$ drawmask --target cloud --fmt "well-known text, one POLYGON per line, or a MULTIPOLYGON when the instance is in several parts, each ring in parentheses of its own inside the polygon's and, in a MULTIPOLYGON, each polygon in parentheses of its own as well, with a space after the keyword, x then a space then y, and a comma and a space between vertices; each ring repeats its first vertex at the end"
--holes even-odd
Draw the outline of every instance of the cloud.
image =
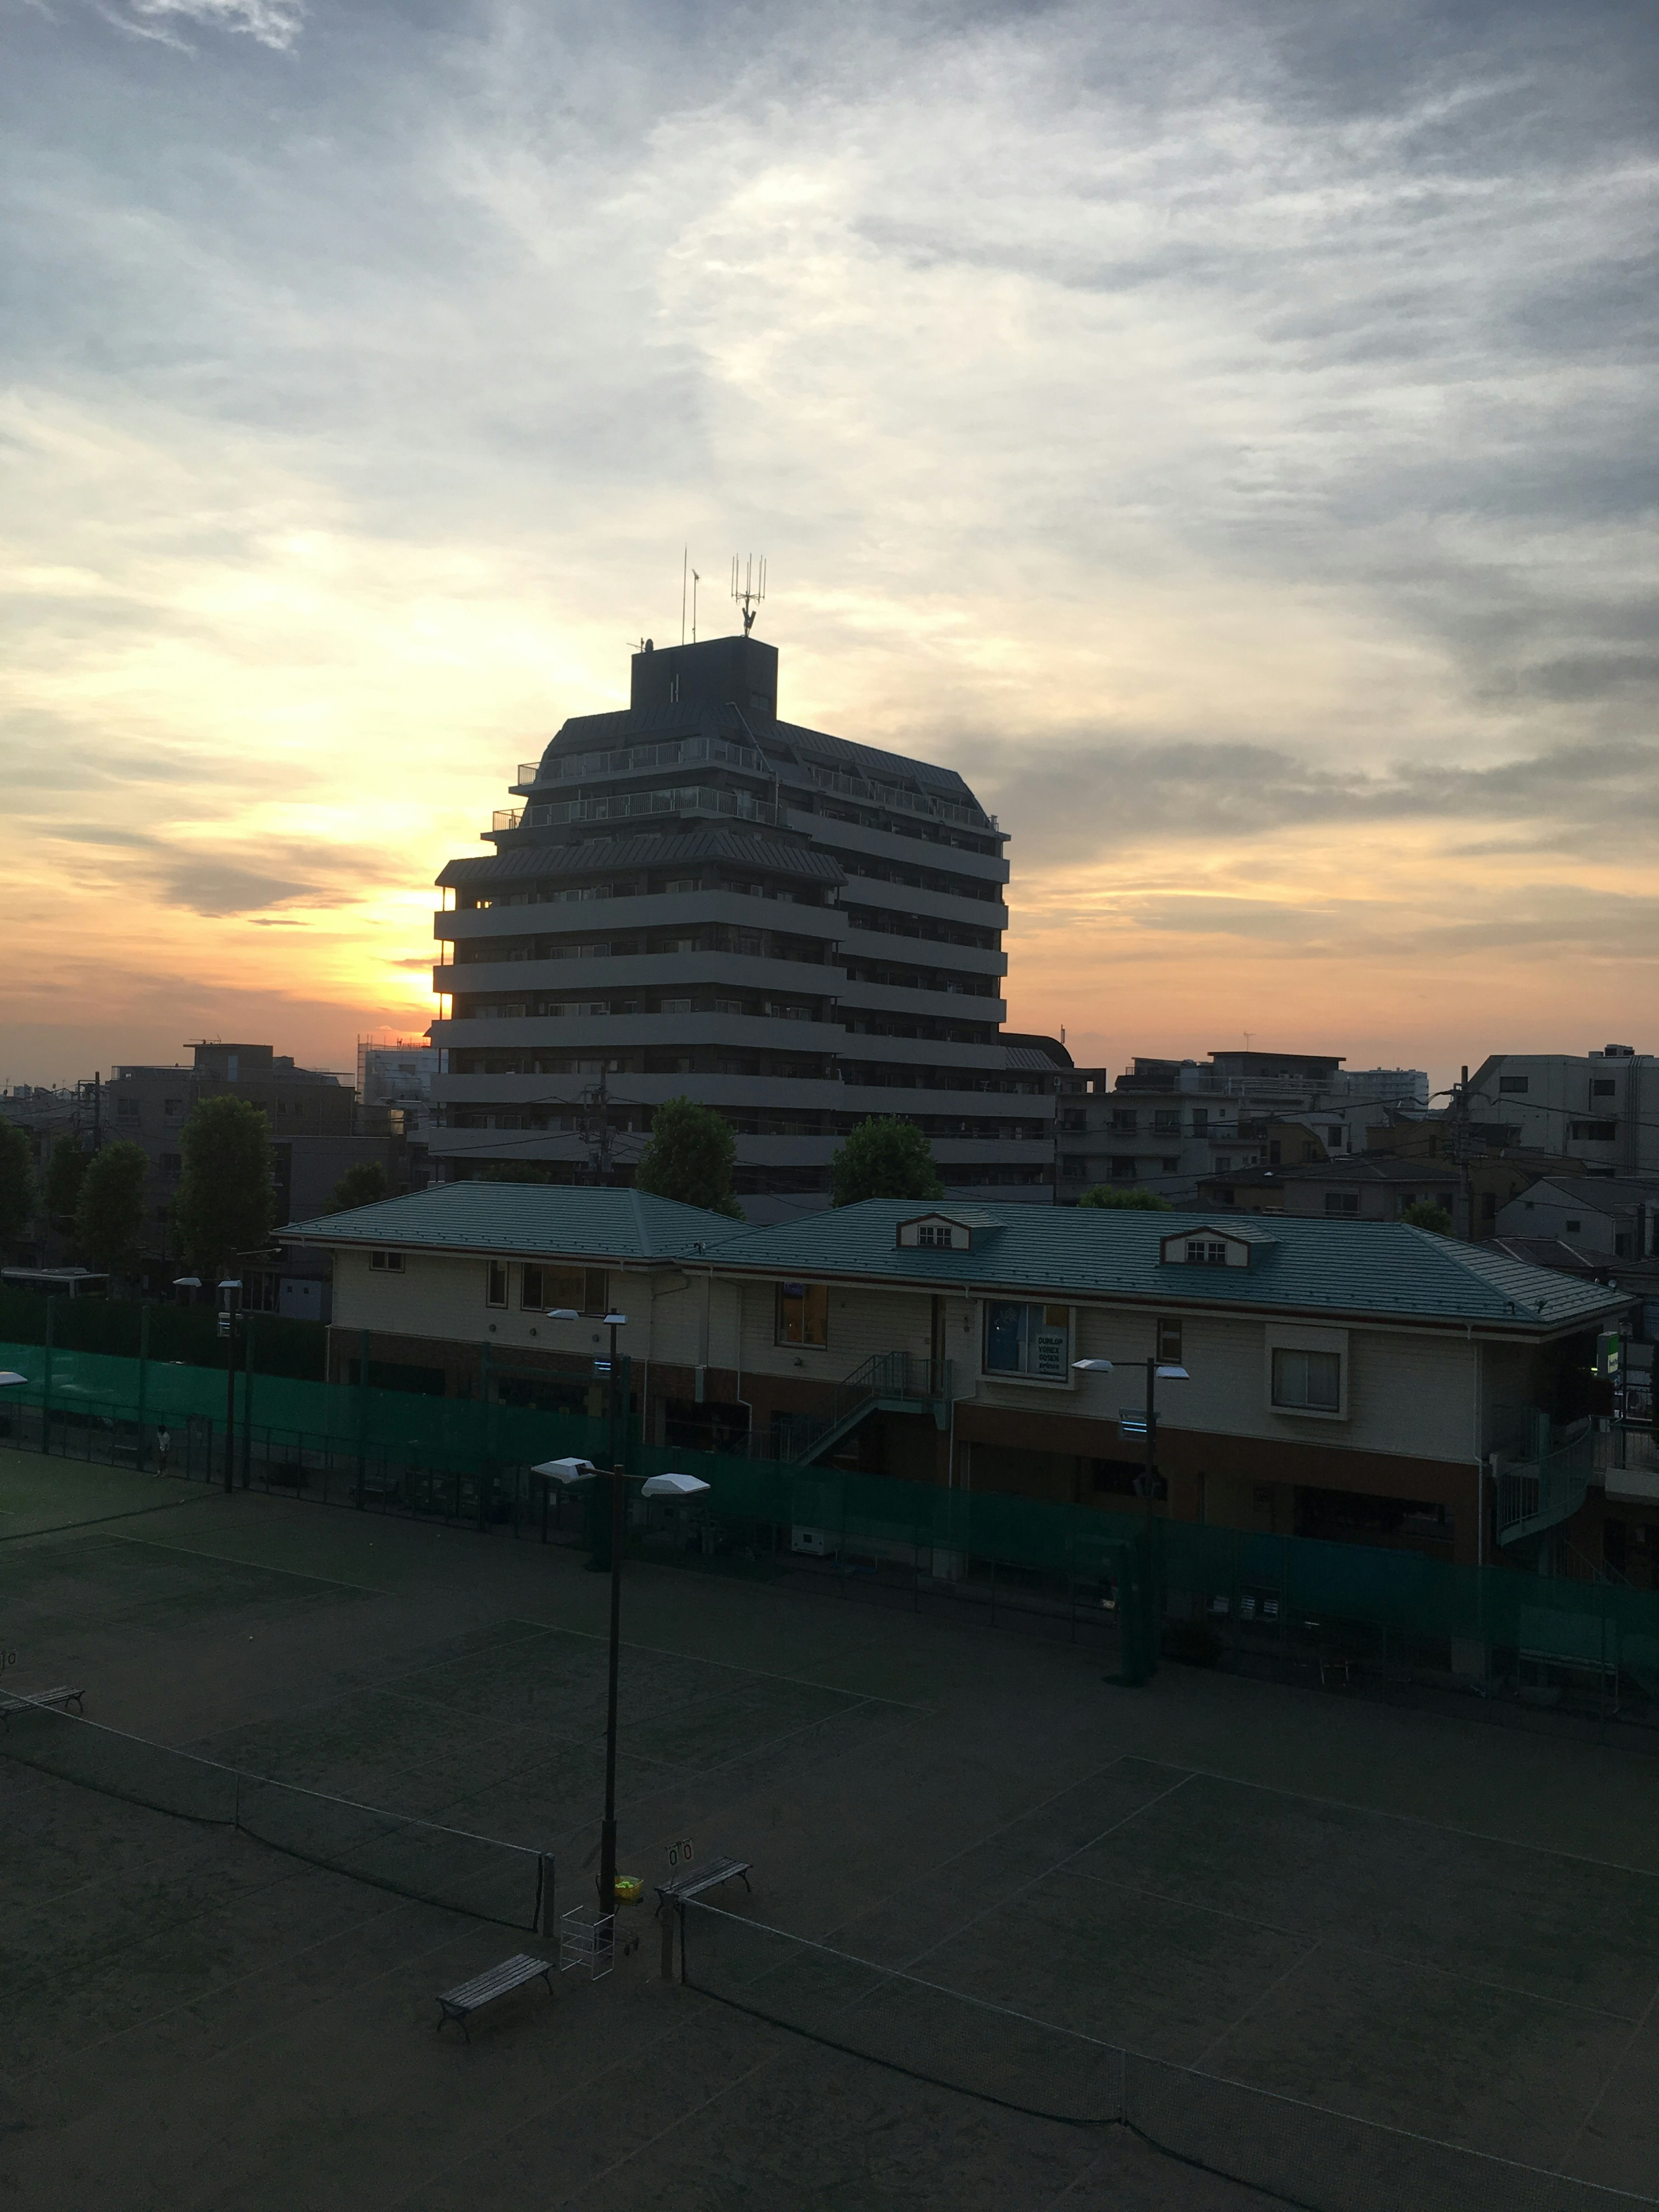
POLYGON ((119 28, 179 47, 186 44, 180 33, 184 27, 246 33, 266 47, 281 52, 291 47, 301 33, 306 11, 301 0, 94 0, 99 14, 119 28))

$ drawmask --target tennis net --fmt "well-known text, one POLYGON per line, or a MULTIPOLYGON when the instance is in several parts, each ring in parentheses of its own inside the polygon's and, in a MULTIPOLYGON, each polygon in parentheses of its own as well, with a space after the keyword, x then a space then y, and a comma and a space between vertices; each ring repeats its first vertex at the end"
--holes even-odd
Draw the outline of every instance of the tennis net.
POLYGON ((922 2081, 1025 2114, 1081 2127, 1125 2126, 1163 2152, 1312 2212, 1633 2212, 1659 2202, 1356 2117, 1141 2053, 1037 2016, 693 1900, 682 1909, 682 1979, 705 1995, 796 2034, 922 2081))
POLYGON ((262 1775, 155 1742, 54 1708, 33 1706, 9 1713, 0 1742, 0 1756, 102 1795, 195 1822, 232 1829, 289 1856, 402 1896, 514 1929, 544 1933, 554 1924, 554 1868, 550 1854, 262 1775))

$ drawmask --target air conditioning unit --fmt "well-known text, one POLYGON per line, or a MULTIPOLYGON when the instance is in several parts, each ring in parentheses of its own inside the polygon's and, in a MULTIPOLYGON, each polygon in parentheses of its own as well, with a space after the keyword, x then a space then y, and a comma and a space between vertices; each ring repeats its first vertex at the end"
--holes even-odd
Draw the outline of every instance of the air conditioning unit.
POLYGON ((822 1558, 832 1556, 836 1548, 836 1540, 830 1533, 812 1527, 792 1526, 791 1539, 792 1553, 822 1558))

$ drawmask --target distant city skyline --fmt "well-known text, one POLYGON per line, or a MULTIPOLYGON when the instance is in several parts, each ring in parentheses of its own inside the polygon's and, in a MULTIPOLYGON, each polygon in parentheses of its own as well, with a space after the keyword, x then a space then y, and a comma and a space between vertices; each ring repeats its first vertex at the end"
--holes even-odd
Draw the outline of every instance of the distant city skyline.
POLYGON ((1012 831, 1009 1026, 1056 1035, 1087 1065, 1257 1043, 1449 1075, 1492 1053, 1653 1045, 1659 993, 1652 495, 1656 24, 1613 3, 1480 11, 1284 0, 872 12, 630 6, 605 26, 566 6, 307 11, 296 0, 70 0, 10 16, 0 271, 9 300, 0 396, 0 574, 10 641, 0 684, 12 955, 0 993, 0 1083, 67 1081, 115 1062, 185 1059, 190 1037, 262 1039, 307 1065, 350 1070, 360 1032, 418 1033, 431 1013, 433 883, 565 718, 623 704, 629 641, 679 637, 682 548, 702 573, 701 635, 738 626, 723 589, 732 553, 770 561, 757 634, 782 648, 787 718, 957 769, 1012 831))

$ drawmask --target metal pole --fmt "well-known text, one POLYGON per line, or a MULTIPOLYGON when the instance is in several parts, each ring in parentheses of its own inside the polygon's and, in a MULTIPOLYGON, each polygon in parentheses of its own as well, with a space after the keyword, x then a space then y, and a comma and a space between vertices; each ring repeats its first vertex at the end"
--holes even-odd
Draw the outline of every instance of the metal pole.
POLYGON ((251 1462, 254 1322, 252 1315, 243 1317, 243 1389, 241 1456, 241 1486, 246 1490, 251 1484, 251 1462))
POLYGON ((141 1300, 137 1384, 136 1413, 137 1435, 135 1455, 135 1470, 141 1473, 148 1455, 145 1440, 145 1429, 147 1409, 147 1381, 149 1334, 149 1310, 148 1303, 141 1300))
POLYGON ((227 1402, 224 1456, 223 1489, 228 1495, 233 1490, 235 1412, 235 1310, 229 1293, 226 1293, 227 1330, 226 1334, 227 1402))
POLYGON ((613 1463, 610 1477, 611 1490, 611 1598, 608 1676, 605 1808, 602 1827, 599 1905, 602 1913, 614 1916, 616 1906, 616 1779, 622 1578, 624 1516, 624 1472, 620 1463, 613 1463))

